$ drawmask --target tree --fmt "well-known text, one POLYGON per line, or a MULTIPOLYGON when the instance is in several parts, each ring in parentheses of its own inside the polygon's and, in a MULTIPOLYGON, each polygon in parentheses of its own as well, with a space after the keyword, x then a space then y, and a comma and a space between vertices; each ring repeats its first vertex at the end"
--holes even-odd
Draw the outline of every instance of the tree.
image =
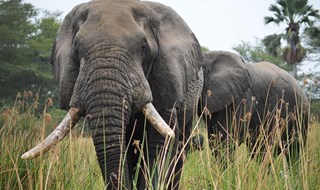
POLYGON ((38 59, 38 61, 48 63, 51 55, 51 51, 53 42, 60 25, 60 21, 56 18, 58 18, 61 16, 61 12, 52 12, 45 11, 44 13, 44 17, 37 19, 35 26, 36 26, 36 32, 30 39, 28 43, 28 44, 31 48, 34 54, 38 59))
POLYGON ((201 51, 204 52, 209 51, 209 49, 207 47, 203 46, 201 46, 201 51))
POLYGON ((30 36, 36 29, 32 23, 32 19, 38 14, 32 5, 27 3, 21 3, 21 0, 10 0, 8 1, 0 1, 0 34, 1 32, 0 39, 0 61, 2 62, 9 63, 7 62, 18 64, 22 61, 18 58, 24 57, 25 44, 27 40, 28 40, 30 36))
POLYGON ((314 26, 315 19, 320 18, 319 11, 314 9, 313 6, 308 4, 308 0, 277 0, 275 4, 270 5, 269 9, 273 14, 273 16, 268 16, 264 17, 265 24, 274 23, 278 25, 285 24, 286 28, 283 34, 276 34, 270 35, 265 37, 263 41, 269 52, 274 55, 280 52, 283 56, 284 60, 293 67, 293 74, 296 79, 297 77, 297 64, 299 64, 306 55, 306 50, 301 44, 300 34, 300 30, 301 26, 305 26, 306 28, 314 26), (280 50, 281 46, 281 39, 286 40, 287 46, 282 50, 280 50))
POLYGON ((9 100, 14 98, 17 93, 22 91, 29 90, 36 92, 41 91, 45 94, 54 90, 51 67, 49 63, 49 59, 54 38, 60 24, 58 20, 59 13, 48 13, 42 18, 38 19, 38 12, 34 6, 28 3, 24 3, 20 0, 14 0, 2 1, 0 0, 0 73, 0 105, 9 100))
POLYGON ((312 53, 317 61, 320 61, 320 18, 316 23, 314 27, 307 28, 304 33, 305 35, 305 39, 307 46, 309 52, 312 53))
POLYGON ((235 51, 247 61, 250 62, 254 63, 263 61, 267 61, 272 63, 288 71, 292 70, 286 65, 285 64, 282 58, 277 54, 270 54, 266 47, 264 45, 262 41, 262 40, 257 39, 255 44, 251 44, 247 42, 242 41, 241 44, 235 45, 232 49, 235 51))

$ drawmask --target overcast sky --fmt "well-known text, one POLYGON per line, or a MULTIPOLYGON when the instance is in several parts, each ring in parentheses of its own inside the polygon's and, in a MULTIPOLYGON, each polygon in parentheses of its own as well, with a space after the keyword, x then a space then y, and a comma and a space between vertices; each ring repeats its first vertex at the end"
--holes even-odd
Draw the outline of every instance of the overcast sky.
MULTIPOLYGON (((233 47, 241 43, 241 41, 255 43, 257 37, 260 39, 267 35, 281 32, 285 29, 274 24, 264 25, 263 20, 264 16, 272 16, 268 8, 270 4, 274 4, 276 0, 153 0, 169 6, 176 10, 191 28, 197 37, 201 45, 213 50, 226 50, 231 51, 233 47)), ((33 4, 36 8, 53 11, 58 10, 63 12, 63 17, 76 5, 90 0, 27 0, 25 1, 33 4)), ((320 0, 309 0, 309 3, 313 5, 315 9, 320 9, 320 0)))

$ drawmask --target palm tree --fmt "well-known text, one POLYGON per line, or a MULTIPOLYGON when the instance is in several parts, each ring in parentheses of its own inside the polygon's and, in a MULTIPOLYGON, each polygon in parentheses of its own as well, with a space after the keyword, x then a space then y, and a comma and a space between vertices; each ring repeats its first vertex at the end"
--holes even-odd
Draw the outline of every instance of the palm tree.
POLYGON ((306 55, 306 50, 302 47, 300 37, 300 26, 305 26, 305 29, 314 25, 315 20, 320 18, 319 10, 314 9, 313 6, 308 4, 308 0, 277 0, 275 4, 270 5, 269 9, 273 14, 273 16, 268 16, 264 17, 265 24, 274 23, 278 25, 283 24, 287 25, 285 31, 281 34, 275 34, 267 36, 262 40, 270 54, 277 56, 280 52, 287 64, 292 65, 293 69, 293 74, 296 79, 297 77, 297 64, 299 64, 306 55), (281 51, 281 38, 287 42, 287 46, 281 51))

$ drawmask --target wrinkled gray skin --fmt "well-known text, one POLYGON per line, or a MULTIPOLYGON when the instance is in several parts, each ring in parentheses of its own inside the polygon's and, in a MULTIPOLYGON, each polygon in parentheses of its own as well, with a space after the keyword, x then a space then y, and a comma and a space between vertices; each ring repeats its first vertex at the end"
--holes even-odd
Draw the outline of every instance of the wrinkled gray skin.
MULTIPOLYGON (((302 133, 305 139, 307 130, 308 108, 309 104, 306 96, 302 89, 294 78, 285 71, 271 63, 265 62, 250 64, 243 61, 240 56, 229 52, 221 51, 204 52, 204 60, 203 64, 204 74, 204 85, 202 97, 202 105, 207 107, 210 113, 206 116, 208 134, 211 142, 214 142, 215 138, 221 138, 222 141, 228 138, 227 133, 236 135, 240 143, 244 141, 245 137, 249 137, 246 142, 253 146, 259 133, 262 125, 267 134, 271 132, 275 121, 269 118, 275 118, 276 106, 280 111, 279 116, 284 119, 286 118, 290 121, 287 127, 288 134, 298 130, 296 126, 297 121, 293 121, 290 115, 295 114, 303 117, 303 121, 299 120, 298 122, 302 123, 302 133), (236 129, 232 131, 232 122, 235 122, 236 129), (232 120, 232 116, 236 113, 236 120, 232 120), (267 125, 265 121, 274 123, 267 125), (284 102, 279 101, 282 98, 284 102)), ((282 141, 287 139, 285 132, 282 136, 282 141)))
MULTIPOLYGON (((124 164, 124 174, 122 184, 128 189, 132 188, 132 175, 135 171, 138 155, 134 154, 132 143, 128 139, 132 133, 135 140, 142 140, 145 119, 141 112, 142 108, 151 101, 165 121, 173 126, 176 121, 178 122, 175 130, 174 153, 182 136, 179 131, 189 131, 183 127, 183 122, 190 123, 197 96, 201 94, 203 79, 200 70, 200 63, 203 59, 198 41, 190 29, 175 11, 168 7, 157 3, 132 0, 96 0, 76 6, 65 18, 56 38, 52 54, 52 61, 55 79, 60 89, 60 107, 67 110, 71 107, 79 108, 81 116, 88 116, 98 160, 107 189, 117 189, 118 185, 120 157, 124 158, 126 149, 128 148, 124 164), (136 122, 135 132, 132 130, 136 122)), ((159 147, 163 146, 164 139, 148 122, 146 129, 147 133, 148 151, 149 159, 151 167, 159 147)), ((177 189, 182 163, 180 159, 176 168, 175 184, 177 189)), ((137 189, 143 189, 146 185, 141 173, 137 189)))

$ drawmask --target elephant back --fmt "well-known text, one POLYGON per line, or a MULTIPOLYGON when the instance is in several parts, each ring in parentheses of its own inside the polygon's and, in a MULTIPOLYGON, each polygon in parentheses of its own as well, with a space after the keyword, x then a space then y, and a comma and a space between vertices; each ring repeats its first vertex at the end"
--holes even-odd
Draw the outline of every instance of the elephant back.
POLYGON ((262 111, 262 107, 264 108, 268 108, 269 111, 272 111, 276 106, 284 108, 287 106, 289 110, 289 112, 293 112, 295 107, 303 107, 303 110, 307 111, 309 104, 307 97, 304 92, 301 86, 295 78, 291 76, 288 72, 271 63, 263 61, 265 62, 259 62, 251 65, 252 70, 252 78, 255 78, 257 80, 252 80, 254 93, 262 96, 256 98, 265 105, 260 105, 260 112, 262 111))

